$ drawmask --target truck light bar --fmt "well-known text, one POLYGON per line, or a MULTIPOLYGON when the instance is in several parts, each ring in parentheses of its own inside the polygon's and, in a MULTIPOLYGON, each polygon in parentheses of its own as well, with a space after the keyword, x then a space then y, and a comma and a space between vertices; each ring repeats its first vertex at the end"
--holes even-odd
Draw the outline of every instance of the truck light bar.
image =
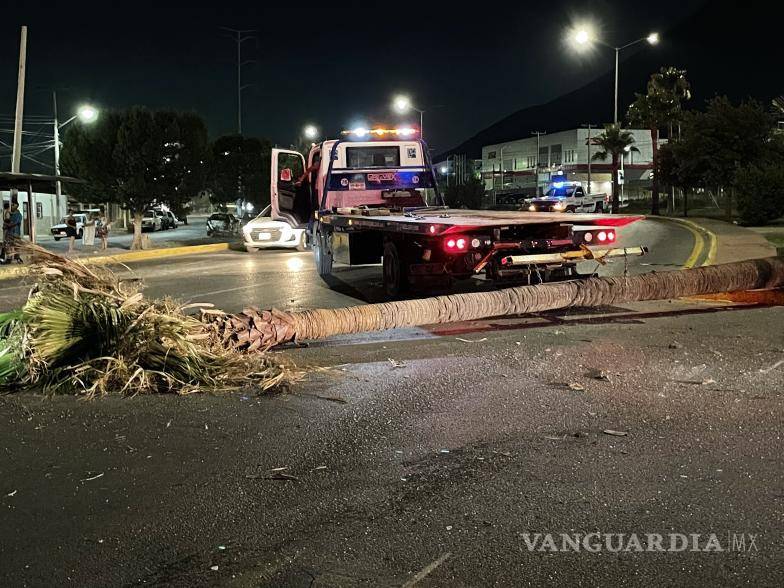
POLYGON ((412 137, 417 133, 417 129, 409 127, 388 129, 384 128, 378 128, 370 129, 362 127, 342 131, 342 135, 356 138, 375 137, 388 137, 386 136, 412 137))

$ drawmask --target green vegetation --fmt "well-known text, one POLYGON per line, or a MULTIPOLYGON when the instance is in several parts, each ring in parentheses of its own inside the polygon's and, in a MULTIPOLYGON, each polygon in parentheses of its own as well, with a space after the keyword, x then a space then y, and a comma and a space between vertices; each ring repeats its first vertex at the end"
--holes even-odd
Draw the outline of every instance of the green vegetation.
POLYGON ((634 138, 631 132, 623 130, 619 124, 607 124, 602 134, 598 135, 594 140, 594 144, 598 146, 599 150, 592 156, 592 160, 605 160, 610 156, 612 163, 612 190, 611 213, 618 214, 620 207, 620 194, 618 180, 618 175, 620 158, 624 152, 629 150, 638 151, 633 145, 634 138))
POLYGON ((141 222, 144 211, 154 204, 166 204, 178 210, 204 186, 208 148, 207 129, 202 119, 194 114, 169 111, 151 111, 137 106, 127 110, 104 113, 93 125, 72 125, 65 134, 61 159, 64 173, 84 180, 86 184, 74 184, 71 188, 73 195, 86 202, 116 202, 132 213, 134 218, 134 237, 132 249, 142 248, 141 222))
POLYGON ((90 269, 76 261, 61 258, 33 245, 24 245, 36 257, 39 280, 22 309, 0 315, 0 387, 4 389, 37 386, 48 392, 76 393, 91 396, 114 393, 127 394, 166 392, 185 394, 201 390, 221 390, 250 386, 264 390, 282 384, 287 372, 263 353, 246 354, 227 347, 199 317, 187 315, 186 311, 203 305, 181 306, 170 300, 147 300, 130 283, 121 281, 107 269, 90 269))

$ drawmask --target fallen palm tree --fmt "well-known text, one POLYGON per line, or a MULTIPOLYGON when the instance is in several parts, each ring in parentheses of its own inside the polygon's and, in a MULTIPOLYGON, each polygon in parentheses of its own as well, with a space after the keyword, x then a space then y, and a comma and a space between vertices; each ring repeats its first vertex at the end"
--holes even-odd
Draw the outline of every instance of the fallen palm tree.
POLYGON ((774 257, 671 272, 649 273, 637 276, 596 278, 502 289, 491 292, 459 294, 334 309, 322 309, 288 312, 250 308, 238 314, 227 314, 217 310, 205 310, 204 317, 220 340, 231 342, 237 349, 253 351, 296 340, 322 339, 338 335, 470 320, 497 316, 514 315, 572 307, 594 307, 639 301, 669 299, 715 293, 784 287, 784 258, 774 257))
POLYGON ((37 386, 46 391, 80 393, 89 396, 111 393, 135 394, 153 392, 172 392, 180 394, 253 386, 263 390, 278 386, 287 376, 287 371, 276 361, 264 354, 247 354, 226 346, 205 331, 203 322, 196 316, 188 316, 187 311, 204 305, 182 306, 169 299, 148 300, 141 295, 137 281, 122 281, 109 270, 87 266, 52 254, 41 248, 27 244, 24 249, 36 259, 33 269, 37 279, 23 308, 0 315, 0 387, 7 389, 37 386))

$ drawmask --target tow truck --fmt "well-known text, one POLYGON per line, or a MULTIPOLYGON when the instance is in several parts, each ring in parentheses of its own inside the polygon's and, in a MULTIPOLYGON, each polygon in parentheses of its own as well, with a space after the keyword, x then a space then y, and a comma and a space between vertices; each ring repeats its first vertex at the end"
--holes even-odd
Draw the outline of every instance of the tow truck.
POLYGON ((352 266, 381 263, 384 289, 389 298, 401 297, 409 288, 449 288, 455 281, 478 277, 498 284, 553 281, 583 277, 575 270, 578 262, 594 258, 602 263, 611 258, 645 254, 645 247, 614 247, 619 229, 643 217, 596 214, 573 214, 451 209, 444 205, 426 145, 414 128, 358 128, 343 132, 343 137, 314 144, 306 157, 295 151, 273 148, 271 155, 271 194, 272 218, 286 221, 293 227, 309 227, 317 272, 327 280, 336 262, 352 266))

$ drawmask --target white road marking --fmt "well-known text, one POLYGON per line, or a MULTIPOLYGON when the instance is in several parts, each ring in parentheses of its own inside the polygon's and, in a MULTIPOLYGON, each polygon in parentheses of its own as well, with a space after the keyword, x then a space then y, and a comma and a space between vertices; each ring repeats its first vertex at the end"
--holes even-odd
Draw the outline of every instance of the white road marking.
POLYGON ((424 568, 408 581, 402 585, 402 588, 409 588, 415 585, 431 573, 439 566, 451 557, 451 552, 447 552, 424 568))

